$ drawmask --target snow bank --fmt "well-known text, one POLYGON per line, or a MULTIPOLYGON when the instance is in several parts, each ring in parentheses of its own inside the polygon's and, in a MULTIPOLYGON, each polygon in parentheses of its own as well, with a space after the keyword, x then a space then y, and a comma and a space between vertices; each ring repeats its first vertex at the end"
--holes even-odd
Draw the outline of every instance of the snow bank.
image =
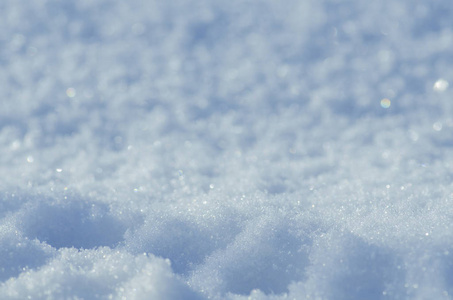
POLYGON ((453 107, 449 85, 453 82, 452 11, 448 1, 383 1, 372 3, 357 1, 205 1, 74 1, 40 0, 24 2, 5 0, 0 3, 0 169, 0 293, 2 299, 247 299, 449 299, 453 293, 452 231, 453 107))

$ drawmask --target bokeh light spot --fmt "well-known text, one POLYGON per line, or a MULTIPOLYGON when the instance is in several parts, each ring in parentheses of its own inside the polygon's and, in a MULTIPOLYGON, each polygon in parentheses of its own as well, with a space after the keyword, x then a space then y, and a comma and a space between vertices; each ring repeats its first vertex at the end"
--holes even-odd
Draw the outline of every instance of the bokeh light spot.
POLYGON ((389 99, 385 98, 381 100, 380 103, 381 107, 386 108, 386 109, 390 107, 391 105, 391 101, 389 99))
POLYGON ((76 95, 76 90, 73 88, 68 88, 66 91, 66 95, 71 98, 75 97, 76 95))
POLYGON ((449 84, 447 80, 440 78, 442 79, 439 79, 434 83, 433 90, 437 92, 443 92, 448 88, 449 84))
POLYGON ((432 127, 434 127, 432 128, 436 131, 441 131, 443 126, 441 122, 435 122, 432 127))

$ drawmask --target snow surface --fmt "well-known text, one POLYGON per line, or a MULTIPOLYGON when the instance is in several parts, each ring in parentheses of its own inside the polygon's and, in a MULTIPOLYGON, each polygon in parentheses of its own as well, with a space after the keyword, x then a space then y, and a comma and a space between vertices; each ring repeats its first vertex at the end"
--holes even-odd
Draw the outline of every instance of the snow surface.
POLYGON ((139 1, 99 0, 1 0, 0 11, 0 299, 242 299, 451 299, 453 294, 453 100, 450 85, 453 81, 453 7, 448 0, 431 1, 249 0, 210 1, 206 0, 139 1))

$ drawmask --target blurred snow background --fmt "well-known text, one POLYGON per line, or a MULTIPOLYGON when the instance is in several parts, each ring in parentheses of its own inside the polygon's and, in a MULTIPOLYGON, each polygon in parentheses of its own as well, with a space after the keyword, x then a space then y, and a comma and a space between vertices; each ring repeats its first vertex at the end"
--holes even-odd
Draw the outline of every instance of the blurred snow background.
POLYGON ((0 291, 1 299, 217 299, 450 299, 453 294, 453 183, 453 98, 447 83, 453 82, 453 8, 449 1, 396 1, 282 0, 177 1, 1 0, 0 9, 0 291))

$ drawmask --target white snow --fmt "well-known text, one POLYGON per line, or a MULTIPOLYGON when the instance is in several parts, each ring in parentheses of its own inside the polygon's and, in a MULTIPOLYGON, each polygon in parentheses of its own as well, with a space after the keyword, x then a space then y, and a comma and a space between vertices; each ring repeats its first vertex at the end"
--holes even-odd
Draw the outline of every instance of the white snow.
POLYGON ((246 0, 208 1, 34 0, 30 1, 1 0, 0 9, 0 299, 451 299, 453 294, 453 101, 451 87, 453 80, 453 8, 448 0, 430 1, 246 0))

